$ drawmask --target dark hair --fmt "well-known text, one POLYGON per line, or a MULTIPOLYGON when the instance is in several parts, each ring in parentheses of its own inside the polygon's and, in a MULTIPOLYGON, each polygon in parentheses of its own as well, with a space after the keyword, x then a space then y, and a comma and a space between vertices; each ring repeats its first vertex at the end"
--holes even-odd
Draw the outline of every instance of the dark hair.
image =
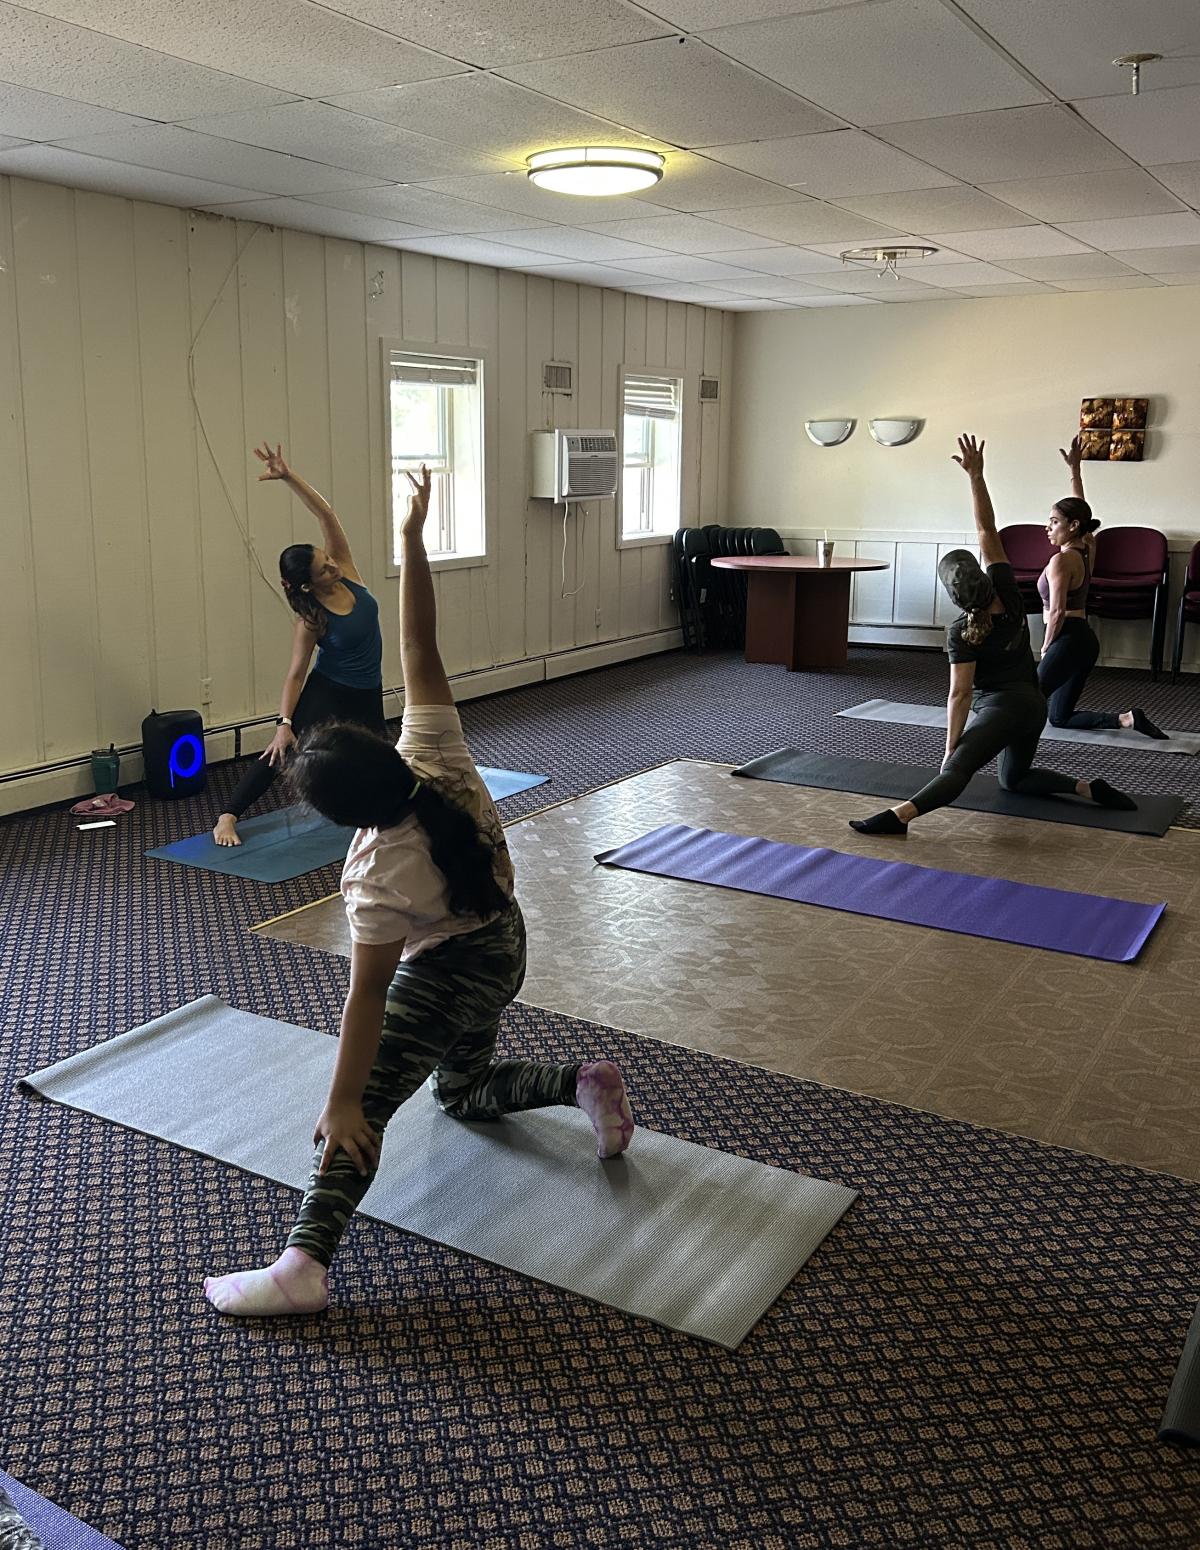
POLYGON ((1099 528, 1100 522, 1093 517, 1091 507, 1085 499, 1074 497, 1065 497, 1055 502, 1052 509, 1069 523, 1078 523, 1080 534, 1087 534, 1099 528))
POLYGON ((965 617, 966 621, 962 630, 962 638, 968 645, 979 646, 990 634, 994 624, 994 617, 989 608, 967 610, 965 617))
POLYGON ((468 813, 416 776, 387 737, 355 723, 325 721, 304 735, 289 767, 289 782, 300 800, 338 826, 389 829, 413 815, 427 834, 432 860, 447 880, 450 909, 455 915, 490 916, 507 907, 510 900, 495 880, 492 867, 493 849, 468 813))
POLYGON ((296 543, 281 551, 279 563, 281 581, 286 598, 292 608, 319 637, 325 633, 327 618, 325 607, 306 588, 311 582, 311 568, 315 550, 311 543, 296 543))

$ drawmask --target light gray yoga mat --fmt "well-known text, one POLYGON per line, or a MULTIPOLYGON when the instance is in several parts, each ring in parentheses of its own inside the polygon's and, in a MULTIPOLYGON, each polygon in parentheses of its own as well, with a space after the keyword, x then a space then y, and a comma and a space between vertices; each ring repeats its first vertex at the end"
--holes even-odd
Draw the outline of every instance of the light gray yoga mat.
MULTIPOLYGON (((464 1123, 444 1116, 425 1087, 400 1108, 388 1129, 380 1169, 362 1213, 474 1256, 725 1347, 735 1349, 850 1206, 858 1192, 639 1128, 625 1156, 600 1163, 588 1118, 575 1107, 537 1110, 490 1123, 464 1123)), ((27 1077, 20 1084, 65 1104, 301 1190, 307 1184, 313 1126, 326 1098, 337 1043, 332 1037, 229 1007, 216 996, 208 996, 27 1077)))
MULTIPOLYGON (((1099 744, 1120 748, 1126 751, 1195 755, 1200 752, 1200 733, 1173 731, 1163 740, 1148 738, 1130 729, 1096 731, 1053 727, 1048 722, 1040 736, 1044 740, 1099 744)), ((893 702, 882 699, 873 699, 837 712, 838 716, 891 723, 946 728, 945 705, 935 706, 893 702)))

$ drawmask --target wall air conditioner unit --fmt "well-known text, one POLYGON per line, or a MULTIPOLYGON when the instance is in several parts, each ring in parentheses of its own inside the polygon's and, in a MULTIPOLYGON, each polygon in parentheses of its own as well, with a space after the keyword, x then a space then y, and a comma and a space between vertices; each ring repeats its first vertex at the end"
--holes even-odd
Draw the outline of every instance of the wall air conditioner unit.
POLYGON ((617 491, 620 469, 617 436, 613 430, 557 430, 531 432, 531 497, 559 502, 613 498, 617 491))

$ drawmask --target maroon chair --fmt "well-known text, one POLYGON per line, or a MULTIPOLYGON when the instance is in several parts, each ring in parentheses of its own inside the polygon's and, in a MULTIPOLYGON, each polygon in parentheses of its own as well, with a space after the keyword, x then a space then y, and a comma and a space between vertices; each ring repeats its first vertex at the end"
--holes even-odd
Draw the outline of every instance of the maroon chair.
POLYGON ((1041 613, 1042 603, 1036 588, 1037 579, 1056 551, 1047 536, 1045 527, 1039 524, 1017 524, 1000 529, 999 535, 1010 563, 1013 567, 1015 579, 1028 613, 1041 613))
POLYGON ((1186 622, 1200 622, 1200 543, 1196 543, 1190 552, 1177 619, 1177 628, 1173 659, 1172 680, 1177 681, 1180 671, 1186 622))
POLYGON ((1102 528, 1097 535, 1097 546, 1087 605, 1088 615, 1113 619, 1148 619, 1152 621, 1150 663, 1152 675, 1156 679, 1162 667, 1167 610, 1168 556, 1167 540, 1159 530, 1143 527, 1102 528))

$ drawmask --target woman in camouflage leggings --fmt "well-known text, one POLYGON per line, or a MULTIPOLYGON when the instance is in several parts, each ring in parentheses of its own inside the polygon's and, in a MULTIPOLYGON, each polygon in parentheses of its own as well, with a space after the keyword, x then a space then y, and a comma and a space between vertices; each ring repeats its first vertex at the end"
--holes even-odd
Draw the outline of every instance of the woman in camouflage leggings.
POLYGON ((500 1017, 521 987, 525 972, 525 927, 514 893, 512 866, 497 812, 468 751, 437 646, 434 592, 423 537, 431 481, 424 468, 401 532, 400 628, 406 711, 398 746, 359 725, 328 723, 307 734, 292 764, 292 783, 307 803, 335 823, 357 828, 341 876, 352 940, 351 976, 329 1096, 315 1129, 315 1168, 284 1253, 269 1267, 205 1280, 206 1296, 223 1313, 256 1316, 320 1311, 328 1302, 327 1272, 343 1231, 376 1174, 384 1130, 397 1109, 427 1080, 444 1112, 462 1120, 491 1120, 512 1112, 559 1104, 578 1104, 592 1121, 599 1158, 615 1157, 628 1146, 634 1127, 620 1072, 610 1060, 556 1065, 493 1058, 500 1017))

